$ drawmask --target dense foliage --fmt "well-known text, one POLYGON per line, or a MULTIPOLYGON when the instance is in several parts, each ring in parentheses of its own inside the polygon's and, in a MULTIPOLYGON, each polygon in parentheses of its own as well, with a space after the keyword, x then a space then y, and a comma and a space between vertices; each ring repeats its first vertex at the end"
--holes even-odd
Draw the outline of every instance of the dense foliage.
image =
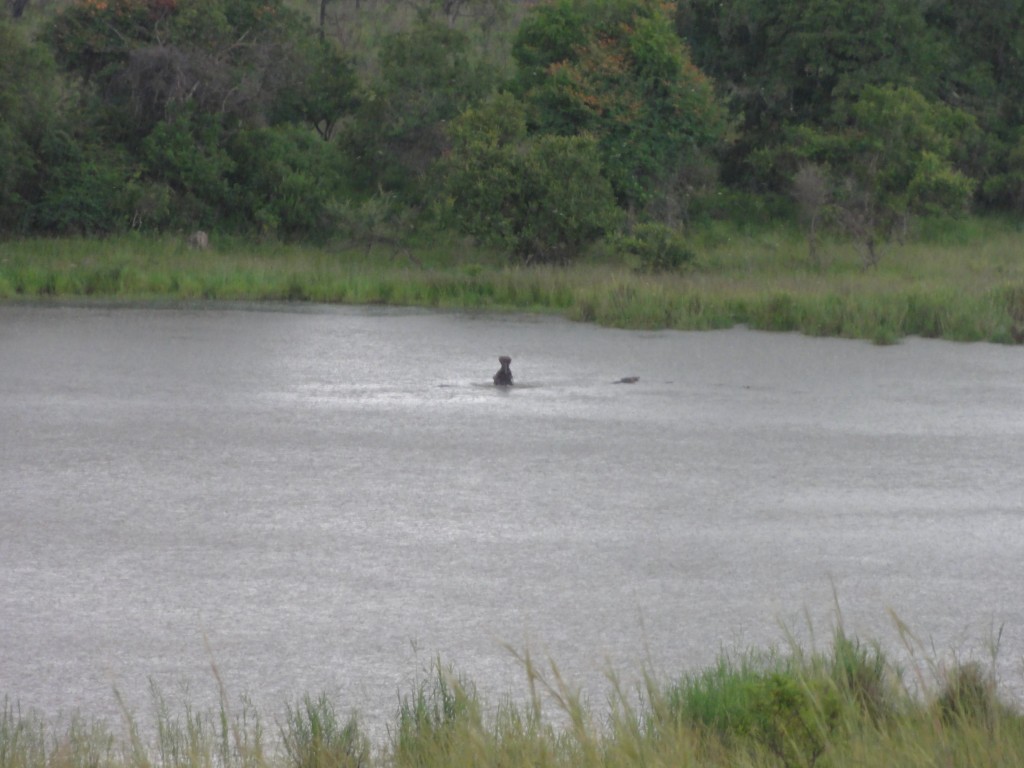
POLYGON ((523 260, 566 261, 576 256, 584 244, 615 224, 615 206, 610 183, 604 178, 597 143, 591 136, 528 135, 523 105, 506 93, 460 115, 451 128, 453 146, 441 169, 455 222, 463 230, 497 246, 504 247, 523 260))
POLYGON ((559 0, 538 7, 521 27, 514 45, 520 89, 531 106, 538 131, 570 135, 591 134, 597 138, 604 171, 621 203, 631 209, 651 203, 691 181, 692 169, 700 164, 700 154, 724 136, 724 121, 709 80, 692 65, 682 40, 674 33, 664 7, 654 0, 559 0))
POLYGON ((526 261, 569 261, 600 237, 634 257, 644 241, 687 257, 644 256, 657 270, 690 261, 684 233, 693 216, 727 216, 755 210, 804 213, 813 247, 824 230, 842 231, 861 244, 867 265, 878 261, 881 243, 915 215, 955 215, 969 211, 1024 211, 1024 0, 984 0, 970 4, 905 0, 570 0, 413 3, 414 11, 346 0, 58 0, 9 4, 10 17, 0 20, 0 221, 2 234, 209 230, 308 240, 355 235, 368 219, 401 218, 405 235, 426 227, 451 227, 526 261))

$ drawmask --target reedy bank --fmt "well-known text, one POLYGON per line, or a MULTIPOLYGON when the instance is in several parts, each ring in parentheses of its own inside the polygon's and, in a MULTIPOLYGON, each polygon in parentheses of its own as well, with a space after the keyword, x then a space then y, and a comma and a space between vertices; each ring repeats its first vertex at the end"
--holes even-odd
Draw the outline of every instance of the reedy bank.
POLYGON ((347 714, 326 695, 308 696, 287 705, 272 728, 246 698, 235 706, 214 670, 220 705, 200 712, 187 701, 177 710, 154 688, 152 724, 145 727, 125 708, 120 725, 91 720, 84 712, 56 722, 6 701, 0 713, 0 768, 152 768, 334 768, 500 766, 565 767, 665 765, 680 766, 828 766, 899 765, 1020 766, 1024 760, 1024 715, 1000 698, 992 671, 977 662, 927 665, 910 675, 895 667, 878 646, 852 639, 839 628, 828 651, 812 652, 793 646, 788 651, 722 656, 714 667, 666 683, 647 675, 632 689, 610 674, 607 704, 598 711, 560 675, 555 663, 537 664, 529 654, 512 651, 522 664, 529 692, 518 700, 483 701, 469 679, 438 659, 400 700, 383 736, 373 739, 356 713, 347 714))
POLYGON ((678 270, 651 273, 604 245, 570 266, 511 264, 506 257, 449 237, 407 247, 344 244, 319 247, 215 238, 211 250, 190 250, 182 237, 119 236, 106 239, 28 239, 0 243, 0 300, 204 301, 278 301, 409 306, 473 310, 545 312, 620 328, 700 330, 745 325, 757 329, 865 339, 888 344, 910 335, 965 341, 1020 343, 1024 336, 1024 234, 1009 222, 969 220, 950 225, 933 225, 905 244, 890 246, 879 266, 866 270, 854 244, 840 241, 826 244, 827 263, 810 264, 803 235, 787 227, 749 231, 726 225, 703 226, 690 236, 696 259, 678 270))

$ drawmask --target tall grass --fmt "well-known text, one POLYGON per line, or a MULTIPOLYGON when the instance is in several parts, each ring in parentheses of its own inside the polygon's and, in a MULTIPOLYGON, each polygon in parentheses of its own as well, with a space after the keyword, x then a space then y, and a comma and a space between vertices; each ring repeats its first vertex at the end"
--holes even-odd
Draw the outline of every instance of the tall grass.
POLYGON ((354 714, 342 718, 327 696, 303 697, 277 723, 277 739, 264 739, 261 718, 245 700, 234 715, 224 695, 215 711, 195 712, 187 702, 175 712, 157 690, 152 691, 156 724, 148 741, 127 711, 120 729, 77 714, 62 726, 6 702, 0 712, 0 768, 194 768, 334 768, 500 766, 595 768, 599 766, 877 766, 1019 766, 1024 764, 1024 713, 1000 699, 992 671, 977 662, 931 665, 929 679, 917 668, 910 679, 874 644, 859 642, 838 628, 827 651, 809 652, 801 648, 722 657, 712 667, 665 682, 647 675, 633 688, 625 688, 615 676, 609 676, 608 706, 596 711, 562 678, 555 664, 537 665, 528 654, 518 654, 530 691, 524 703, 504 700, 494 707, 482 702, 471 682, 437 659, 423 680, 402 696, 384 737, 373 743, 354 714))
POLYGON ((784 226, 763 230, 709 224, 690 235, 697 261, 680 271, 652 275, 632 269, 620 255, 599 249, 587 260, 569 267, 514 265, 500 254, 475 249, 459 239, 441 239, 412 248, 318 247, 221 239, 208 251, 189 250, 181 238, 126 236, 103 240, 37 239, 0 243, 0 300, 95 299, 130 301, 240 300, 403 305, 451 309, 504 310, 558 313, 576 320, 624 328, 702 330, 745 324, 756 329, 867 339, 887 345, 909 335, 956 340, 1021 343, 1024 337, 1024 234, 1006 223, 970 220, 956 224, 925 223, 914 241, 889 248, 877 269, 865 270, 853 244, 838 242, 827 245, 828 264, 811 264, 802 235, 784 226))

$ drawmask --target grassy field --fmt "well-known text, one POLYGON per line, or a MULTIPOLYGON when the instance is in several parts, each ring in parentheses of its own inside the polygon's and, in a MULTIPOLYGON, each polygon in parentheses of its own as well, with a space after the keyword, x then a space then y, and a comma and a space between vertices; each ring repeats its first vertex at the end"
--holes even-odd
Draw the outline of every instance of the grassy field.
POLYGON ((154 727, 142 728, 132 713, 124 711, 121 724, 101 724, 78 713, 57 723, 6 703, 0 715, 0 768, 152 768, 357 768, 386 767, 455 768, 471 766, 601 768, 612 766, 792 767, 901 766, 1014 767, 1024 766, 1024 715, 999 698, 992 673, 978 663, 926 667, 909 675, 896 669, 875 645, 862 643, 837 630, 829 651, 750 654, 739 658, 722 657, 715 666, 664 684, 649 677, 633 691, 609 678, 608 704, 598 716, 562 678, 553 664, 537 665, 528 655, 518 654, 529 686, 524 703, 482 701, 471 683, 439 660, 399 702, 383 737, 372 740, 356 715, 343 712, 325 695, 307 696, 287 707, 271 724, 244 700, 233 706, 218 679, 221 706, 199 713, 187 703, 174 712, 159 692, 153 691, 154 727))
POLYGON ((695 263, 672 273, 643 273, 602 247, 572 267, 522 266, 454 239, 405 248, 342 245, 318 247, 272 243, 253 243, 214 236, 210 250, 189 250, 183 237, 124 236, 105 239, 33 239, 0 243, 0 300, 89 298, 132 301, 256 300, 395 305, 559 313, 576 320, 626 328, 712 329, 744 324, 760 329, 867 339, 890 344, 909 334, 962 341, 1024 342, 1024 232, 1011 222, 973 219, 953 222, 923 222, 904 244, 888 246, 879 266, 865 270, 855 244, 840 242, 824 243, 817 263, 809 263, 807 243, 798 231, 782 227, 745 231, 733 225, 711 224, 696 228, 690 235, 695 263))

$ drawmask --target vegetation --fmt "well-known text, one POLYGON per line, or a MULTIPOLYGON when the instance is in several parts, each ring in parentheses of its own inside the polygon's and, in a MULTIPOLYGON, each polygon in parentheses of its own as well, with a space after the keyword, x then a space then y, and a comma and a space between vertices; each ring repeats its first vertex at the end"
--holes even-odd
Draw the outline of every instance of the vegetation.
POLYGON ((375 766, 575 766, 642 765, 775 767, 889 765, 1019 766, 1024 758, 1024 714, 1000 698, 992 671, 976 661, 930 666, 930 675, 918 670, 909 677, 894 666, 879 647, 850 638, 839 627, 828 652, 809 652, 795 646, 787 653, 768 652, 721 658, 715 666, 664 684, 647 675, 635 690, 627 689, 612 675, 607 705, 597 712, 561 677, 554 663, 545 672, 526 654, 514 653, 523 665, 530 694, 525 702, 508 699, 496 704, 482 701, 471 682, 438 659, 412 691, 403 695, 382 739, 373 739, 356 712, 345 716, 326 695, 302 697, 270 729, 246 698, 234 709, 217 677, 221 706, 214 712, 195 711, 187 701, 182 713, 175 713, 158 690, 153 691, 155 727, 143 727, 132 713, 125 711, 122 735, 108 723, 90 721, 79 712, 57 723, 6 702, 0 714, 0 768, 86 765, 103 768, 164 766, 242 768, 371 768, 375 766))
POLYGON ((0 28, 0 297, 57 296, 289 299, 550 310, 591 321, 629 327, 707 328, 734 324, 893 341, 907 334, 1013 343, 1024 340, 1019 218, 1024 209, 1024 0, 959 4, 951 2, 800 0, 429 0, 376 4, 349 0, 19 0, 0 28), (186 251, 181 244, 199 229, 210 234, 213 251, 186 251), (67 238, 96 237, 80 248, 67 238))
POLYGON ((879 0, 544 0, 419 0, 405 5, 338 0, 20 0, 0 22, 0 157, 0 236, 205 231, 319 243, 352 230, 347 213, 368 204, 386 208, 408 235, 454 228, 519 260, 572 262, 601 240, 605 249, 628 242, 637 226, 660 224, 687 238, 698 219, 739 217, 743 211, 713 204, 724 196, 744 196, 775 208, 779 225, 793 224, 794 212, 771 201, 795 196, 807 203, 807 179, 817 179, 814 243, 823 229, 861 243, 868 267, 910 215, 1024 212, 1024 92, 1024 0, 983 2, 967 11, 958 3, 879 0))
POLYGON ((612 253, 592 252, 570 267, 509 262, 501 250, 485 250, 454 238, 396 247, 387 236, 391 229, 369 227, 366 237, 326 247, 216 237, 208 251, 189 248, 182 237, 129 234, 97 240, 70 238, 9 241, 0 251, 0 300, 72 299, 129 301, 266 300, 389 304, 459 309, 551 312, 584 321, 625 328, 711 329, 742 323, 759 329, 867 339, 891 344, 907 334, 966 341, 1021 342, 1024 338, 1024 262, 1020 261, 1021 235, 1012 221, 970 219, 951 224, 942 220, 919 220, 912 237, 873 269, 863 270, 861 250, 849 242, 829 242, 827 266, 810 264, 805 240, 797 228, 708 226, 692 232, 684 245, 666 229, 645 225, 612 253))

